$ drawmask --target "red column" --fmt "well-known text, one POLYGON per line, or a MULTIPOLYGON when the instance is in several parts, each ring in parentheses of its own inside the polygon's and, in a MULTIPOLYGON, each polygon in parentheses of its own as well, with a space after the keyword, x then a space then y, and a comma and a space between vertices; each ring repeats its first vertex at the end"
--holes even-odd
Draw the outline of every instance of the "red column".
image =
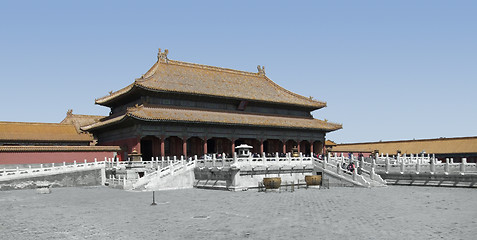
POLYGON ((207 137, 204 137, 204 155, 207 154, 207 137))
POLYGON ((183 139, 183 144, 182 149, 183 147, 182 151, 183 149, 183 156, 186 157, 187 155, 187 139, 185 136, 183 139))
POLYGON ((260 140, 260 154, 263 154, 264 147, 263 143, 264 145, 264 142, 261 138, 260 140))
POLYGON ((313 141, 309 141, 311 142, 310 147, 310 152, 313 153, 314 153, 314 142, 313 141))
POLYGON ((232 142, 231 147, 232 149, 231 154, 232 152, 232 156, 235 151, 235 139, 232 138, 231 140, 232 142))
POLYGON ((284 140, 282 141, 283 145, 283 153, 286 153, 286 140, 284 140))
POLYGON ((300 151, 300 149, 301 141, 297 140, 297 149, 299 153, 300 151))
POLYGON ((165 156, 165 136, 161 136, 160 142, 161 140, 160 146, 161 156, 165 156))

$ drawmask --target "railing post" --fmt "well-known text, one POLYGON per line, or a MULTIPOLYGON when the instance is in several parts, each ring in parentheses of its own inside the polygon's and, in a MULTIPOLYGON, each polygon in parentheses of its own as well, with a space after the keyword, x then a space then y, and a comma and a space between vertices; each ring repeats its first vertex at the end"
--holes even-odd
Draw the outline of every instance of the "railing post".
POLYGON ((431 159, 430 164, 430 173, 433 174, 435 173, 435 159, 433 159, 435 158, 431 159))
MULTIPOLYGON (((403 174, 405 170, 405 162, 403 158, 402 161, 400 163, 400 173, 403 174)), ((399 159, 399 155, 398 153, 398 157, 399 159)))
POLYGON ((364 156, 362 156, 359 160, 359 166, 361 172, 364 166, 364 156))
POLYGON ((464 175, 466 166, 465 167, 467 160, 466 158, 462 158, 460 168, 460 174, 463 175, 464 175))
POLYGON ((420 172, 420 160, 417 160, 416 163, 416 174, 419 174, 420 172))
POLYGON ((353 171, 352 175, 353 181, 357 181, 357 168, 354 168, 353 171))
POLYGON ((371 180, 375 180, 375 169, 373 166, 370 171, 370 178, 371 180))
POLYGON ((444 174, 447 175, 449 174, 449 158, 446 158, 446 161, 444 167, 444 174))
POLYGON ((169 170, 172 176, 173 174, 174 176, 174 165, 176 164, 174 164, 176 160, 176 156, 173 156, 173 159, 172 164, 169 165, 169 170))
POLYGON ((388 174, 390 169, 390 164, 389 159, 387 156, 385 159, 385 170, 386 174, 388 174))
POLYGON ((236 152, 233 152, 233 163, 235 164, 237 161, 237 156, 236 152))
POLYGON ((341 164, 338 160, 337 162, 337 174, 340 175, 341 175, 342 170, 341 169, 341 164))
POLYGON ((212 164, 214 168, 216 165, 216 155, 215 152, 212 156, 212 164))
POLYGON ((225 155, 223 152, 222 157, 222 167, 226 166, 225 165, 225 163, 226 157, 225 159, 225 155))

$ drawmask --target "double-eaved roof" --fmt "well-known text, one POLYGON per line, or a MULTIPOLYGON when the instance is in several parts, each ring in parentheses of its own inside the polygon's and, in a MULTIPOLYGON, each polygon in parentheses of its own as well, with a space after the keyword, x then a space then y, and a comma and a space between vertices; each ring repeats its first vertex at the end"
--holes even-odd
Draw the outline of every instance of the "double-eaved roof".
POLYGON ((130 92, 135 88, 141 88, 159 92, 169 92, 218 97, 252 101, 264 102, 298 106, 314 109, 326 107, 326 103, 302 96, 289 91, 276 84, 266 76, 263 68, 257 73, 248 72, 184 62, 165 59, 164 61, 158 60, 147 73, 133 83, 122 89, 115 92, 111 92, 110 95, 95 100, 97 104, 108 106, 114 100, 130 92))
MULTIPOLYGON (((96 104, 113 107, 120 99, 124 98, 140 89, 155 92, 174 93, 209 97, 226 99, 265 103, 299 108, 305 111, 310 111, 326 107, 326 103, 302 96, 289 91, 276 84, 265 76, 265 71, 263 67, 258 66, 258 73, 248 72, 171 60, 168 59, 166 54, 159 51, 158 60, 145 74, 126 87, 96 100, 96 104)), ((91 131, 99 128, 103 128, 130 119, 136 119, 144 121, 215 124, 228 125, 253 126, 285 128, 292 128, 322 130, 326 132, 342 129, 342 125, 316 119, 312 117, 301 117, 270 115, 237 111, 226 111, 206 109, 189 108, 144 104, 129 108, 118 116, 111 116, 100 121, 80 128, 85 131, 91 131)))

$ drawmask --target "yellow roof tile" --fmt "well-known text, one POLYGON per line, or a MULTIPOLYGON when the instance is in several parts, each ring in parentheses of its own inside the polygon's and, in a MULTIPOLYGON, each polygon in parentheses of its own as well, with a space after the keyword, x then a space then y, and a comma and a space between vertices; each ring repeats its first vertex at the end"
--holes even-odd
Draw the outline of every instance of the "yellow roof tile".
POLYGON ((423 152, 435 154, 458 153, 477 153, 477 137, 464 137, 462 138, 445 138, 431 139, 415 140, 399 141, 379 142, 361 143, 339 144, 331 150, 335 152, 372 152, 378 149, 380 153, 396 154, 398 150, 403 154, 415 154, 423 152))
POLYGON ((42 123, 20 122, 0 122, 0 141, 44 141, 49 142, 56 141, 54 142, 63 141, 67 142, 69 141, 80 142, 84 142, 93 141, 93 137, 89 134, 82 134, 78 133, 74 125, 67 124, 51 123, 42 123))
POLYGON ((288 117, 239 113, 229 112, 209 111, 194 109, 164 108, 166 107, 149 107, 139 106, 137 107, 129 108, 126 114, 118 117, 84 127, 81 129, 88 131, 100 127, 116 123, 128 117, 149 121, 170 121, 196 123, 206 123, 232 125, 259 126, 264 126, 286 128, 317 129, 327 131, 334 131, 342 128, 341 124, 338 124, 311 118, 288 117))
POLYGON ((147 73, 130 85, 105 97, 96 100, 96 104, 106 104, 119 96, 126 94, 135 87, 145 88, 154 91, 172 92, 221 97, 275 103, 300 106, 316 109, 325 107, 327 103, 318 101, 296 94, 285 89, 276 84, 263 74, 259 73, 254 73, 216 67, 170 60, 166 62, 158 61, 153 66, 147 73))
POLYGON ((116 152, 121 150, 119 146, 0 146, 0 152, 116 152))

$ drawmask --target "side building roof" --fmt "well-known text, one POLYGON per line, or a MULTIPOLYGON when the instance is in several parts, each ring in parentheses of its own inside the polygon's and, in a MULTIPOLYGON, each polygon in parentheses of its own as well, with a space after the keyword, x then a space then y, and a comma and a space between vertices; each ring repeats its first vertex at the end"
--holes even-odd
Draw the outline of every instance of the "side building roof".
POLYGON ((21 122, 0 122, 0 141, 5 142, 92 142, 93 140, 92 134, 78 133, 74 125, 54 123, 43 123, 21 122))
POLYGON ((78 133, 82 132, 81 128, 82 126, 86 126, 100 121, 101 119, 106 117, 107 116, 91 115, 87 115, 73 114, 73 110, 71 108, 69 111, 68 109, 66 116, 60 123, 63 124, 67 124, 74 125, 78 133))
POLYGON ((110 95, 96 99, 96 104, 108 106, 115 100, 127 94, 136 88, 146 89, 151 91, 181 93, 197 95, 219 97, 262 102, 299 106, 315 110, 321 108, 326 107, 326 103, 296 94, 281 87, 265 76, 265 71, 263 67, 258 66, 259 73, 246 72, 230 69, 170 60, 163 53, 159 52, 158 61, 152 66, 148 72, 123 89, 110 93, 110 95))
POLYGON ((475 137, 445 138, 415 140, 411 140, 378 142, 359 143, 339 144, 331 149, 334 152, 372 152, 376 150, 384 154, 396 154, 398 150, 403 154, 415 154, 424 152, 432 154, 441 154, 464 153, 477 153, 477 136, 475 137))
POLYGON ((146 107, 142 105, 129 108, 125 114, 100 122, 92 124, 88 126, 82 127, 82 130, 89 131, 109 126, 125 120, 129 118, 143 120, 143 121, 197 123, 232 125, 269 127, 286 128, 311 129, 321 130, 328 132, 341 129, 342 125, 312 118, 306 118, 274 116, 228 112, 200 110, 196 109, 157 107, 146 107))
POLYGON ((122 150, 119 146, 0 146, 0 152, 118 152, 122 150))

